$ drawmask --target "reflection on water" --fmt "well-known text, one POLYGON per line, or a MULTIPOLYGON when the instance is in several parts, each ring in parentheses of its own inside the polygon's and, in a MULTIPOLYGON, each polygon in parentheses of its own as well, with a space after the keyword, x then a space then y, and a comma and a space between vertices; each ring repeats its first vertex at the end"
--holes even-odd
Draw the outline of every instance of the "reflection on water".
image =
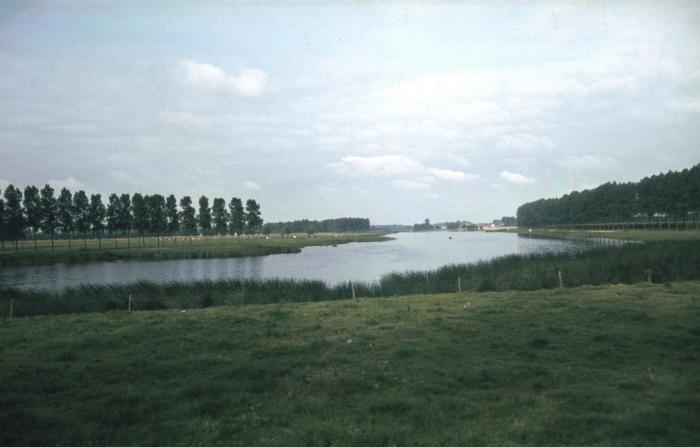
POLYGON ((306 247, 301 253, 226 259, 194 259, 163 261, 125 261, 82 264, 63 264, 0 268, 0 287, 41 288, 58 289, 85 284, 127 283, 141 280, 163 282, 229 278, 271 278, 318 279, 332 284, 345 281, 372 281, 391 271, 423 270, 434 269, 447 264, 475 262, 509 254, 525 254, 576 250, 580 245, 572 241, 527 238, 508 233, 455 232, 395 233, 395 241, 345 244, 334 247, 306 247))

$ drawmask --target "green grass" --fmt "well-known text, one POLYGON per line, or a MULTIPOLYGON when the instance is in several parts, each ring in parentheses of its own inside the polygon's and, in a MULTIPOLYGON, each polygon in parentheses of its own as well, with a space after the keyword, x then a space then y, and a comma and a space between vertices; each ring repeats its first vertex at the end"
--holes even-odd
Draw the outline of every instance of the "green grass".
POLYGON ((527 292, 470 293, 364 300, 128 313, 124 311, 0 320, 0 445, 375 446, 611 446, 700 446, 700 282, 605 286, 527 292))
POLYGON ((533 237, 539 237, 561 239, 573 239, 602 238, 628 240, 643 241, 675 241, 700 240, 700 230, 611 230, 575 230, 553 229, 541 229, 535 228, 530 232, 526 229, 521 229, 509 231, 514 232, 524 235, 529 235, 533 237))
POLYGON ((245 236, 241 238, 232 236, 216 237, 195 237, 145 238, 143 244, 136 238, 104 239, 100 241, 93 239, 72 241, 70 250, 67 240, 55 241, 55 246, 52 250, 50 241, 38 241, 36 250, 33 241, 23 241, 15 247, 15 243, 5 243, 5 250, 0 250, 0 266, 27 265, 54 263, 77 263, 124 260, 166 260, 170 259, 238 257, 290 253, 296 253, 306 246, 342 244, 352 242, 368 242, 383 241, 392 239, 381 233, 339 233, 337 237, 333 234, 273 236, 245 236))
MULTIPOLYGON (((651 279, 656 283, 690 280, 700 280, 700 241, 658 241, 641 244, 628 244, 622 247, 606 247, 571 253, 522 256, 518 255, 506 256, 474 264, 450 265, 431 271, 413 271, 387 274, 375 283, 354 283, 357 297, 384 297, 417 294, 445 293, 457 291, 459 277, 463 291, 535 290, 559 287, 558 272, 562 272, 564 287, 624 283, 632 284, 647 281, 647 270, 652 270, 651 279)), ((120 285, 84 286, 59 291, 41 290, 35 291, 0 289, 0 315, 8 315, 10 303, 14 299, 14 316, 65 313, 106 311, 126 308, 128 295, 135 295, 137 309, 181 308, 186 309, 224 305, 240 305, 304 301, 316 301, 346 299, 352 296, 351 284, 347 283, 331 286, 318 281, 234 279, 158 284, 147 282, 120 285)))

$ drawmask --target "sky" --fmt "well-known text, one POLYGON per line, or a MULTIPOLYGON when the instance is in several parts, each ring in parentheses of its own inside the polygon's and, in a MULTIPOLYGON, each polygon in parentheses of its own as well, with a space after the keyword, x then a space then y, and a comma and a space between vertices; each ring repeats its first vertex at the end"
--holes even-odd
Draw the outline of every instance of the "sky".
POLYGON ((0 6, 0 189, 8 184, 64 187, 94 193, 132 193, 254 198, 261 204, 264 221, 368 216, 373 224, 466 220, 481 223, 515 213, 520 203, 597 186, 607 181, 635 181, 652 174, 686 168, 700 162, 700 2, 410 2, 96 2, 3 2, 0 6))

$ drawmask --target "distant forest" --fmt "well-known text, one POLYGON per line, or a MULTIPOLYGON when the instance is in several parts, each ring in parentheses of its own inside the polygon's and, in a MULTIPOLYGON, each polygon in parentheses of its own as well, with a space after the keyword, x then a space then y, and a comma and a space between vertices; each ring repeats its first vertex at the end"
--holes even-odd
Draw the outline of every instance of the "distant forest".
POLYGON ((24 239, 30 234, 36 242, 37 237, 48 238, 70 238, 77 233, 84 238, 93 237, 99 238, 106 233, 112 236, 210 235, 238 234, 259 232, 263 223, 259 204, 253 199, 247 200, 244 208, 242 200, 234 196, 228 203, 222 198, 214 198, 211 207, 207 196, 200 196, 196 211, 190 196, 183 196, 178 202, 175 196, 132 194, 111 194, 105 205, 100 194, 87 195, 83 190, 72 193, 68 188, 62 188, 57 198, 51 185, 46 185, 40 190, 35 186, 26 186, 24 190, 9 184, 0 198, 0 239, 3 249, 5 241, 16 241, 24 239))
POLYGON ((671 219, 678 221, 696 220, 696 215, 700 209, 700 164, 678 172, 671 171, 643 178, 641 181, 624 183, 609 182, 590 190, 576 191, 555 199, 542 199, 521 205, 517 211, 517 219, 520 226, 528 227, 615 222, 646 221, 648 222, 671 219))
POLYGON ((370 230, 370 221, 366 218, 338 218, 334 219, 328 219, 320 221, 312 220, 300 220, 289 222, 285 222, 267 223, 263 225, 263 232, 267 234, 272 233, 288 234, 291 233, 306 233, 351 232, 366 232, 370 230))

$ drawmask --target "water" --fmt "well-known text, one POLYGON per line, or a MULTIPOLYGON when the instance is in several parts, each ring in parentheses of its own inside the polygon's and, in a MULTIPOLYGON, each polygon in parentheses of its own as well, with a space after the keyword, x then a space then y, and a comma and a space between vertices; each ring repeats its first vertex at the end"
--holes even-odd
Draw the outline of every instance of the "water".
POLYGON ((59 289, 87 284, 128 283, 143 280, 161 283, 163 282, 229 278, 284 278, 321 280, 331 284, 347 281, 373 281, 390 272, 397 271, 434 269, 447 264, 475 262, 509 254, 525 254, 576 250, 580 245, 571 241, 528 238, 509 233, 457 232, 394 233, 395 241, 344 244, 336 246, 306 247, 301 253, 239 258, 217 259, 195 259, 160 261, 125 261, 82 264, 62 264, 0 268, 0 287, 59 289))

